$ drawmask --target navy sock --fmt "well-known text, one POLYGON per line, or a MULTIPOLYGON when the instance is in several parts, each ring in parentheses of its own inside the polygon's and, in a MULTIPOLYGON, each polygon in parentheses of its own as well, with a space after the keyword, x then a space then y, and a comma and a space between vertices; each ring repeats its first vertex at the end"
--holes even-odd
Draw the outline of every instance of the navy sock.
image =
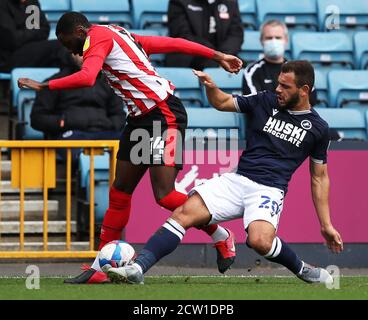
POLYGON ((185 233, 185 229, 180 226, 175 220, 169 218, 165 224, 159 229, 156 232, 148 241, 143 249, 139 254, 135 261, 142 269, 143 273, 145 273, 157 262, 162 258, 170 253, 175 250, 183 238, 185 233))
POLYGON ((302 260, 295 253, 284 241, 277 237, 275 237, 270 252, 264 256, 264 257, 270 261, 281 264, 287 268, 295 274, 299 273, 301 271, 303 264, 302 260))

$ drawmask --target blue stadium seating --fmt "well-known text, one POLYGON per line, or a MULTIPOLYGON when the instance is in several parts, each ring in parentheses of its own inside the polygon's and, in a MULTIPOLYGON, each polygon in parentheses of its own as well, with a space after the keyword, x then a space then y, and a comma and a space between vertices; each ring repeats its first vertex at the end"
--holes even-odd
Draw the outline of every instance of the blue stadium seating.
POLYGON ((328 75, 329 99, 331 107, 348 107, 352 105, 357 106, 355 105, 359 104, 363 106, 368 106, 368 72, 361 70, 331 70, 328 75))
POLYGON ((66 12, 71 10, 70 0, 39 0, 41 7, 42 11, 46 14, 47 19, 51 24, 55 26, 60 17, 66 12))
MULTIPOLYGON (((209 75, 217 85, 221 89, 225 92, 236 95, 238 94, 242 94, 242 90, 243 72, 239 72, 238 74, 232 74, 227 72, 221 68, 204 68, 204 72, 208 73, 209 75)), ((203 87, 203 99, 205 107, 210 105, 208 101, 207 97, 205 93, 205 89, 203 87)))
POLYGON ((238 54, 239 58, 240 58, 248 63, 259 60, 259 59, 263 58, 264 54, 263 53, 263 48, 260 41, 260 32, 258 31, 253 31, 245 30, 244 33, 244 40, 241 47, 241 52, 238 54))
POLYGON ((255 30, 257 27, 256 9, 256 5, 255 0, 240 0, 239 3, 240 16, 241 16, 242 23, 245 29, 250 29, 255 30))
POLYGON ((156 1, 148 0, 132 0, 133 13, 134 17, 134 22, 135 28, 142 29, 156 29, 161 30, 166 29, 167 22, 167 18, 168 4, 169 0, 154 0, 156 1))
POLYGON ((356 68, 359 69, 368 69, 368 31, 364 32, 357 32, 354 36, 354 46, 355 56, 356 68))
POLYGON ((202 95, 202 91, 197 77, 193 74, 192 69, 188 68, 156 68, 157 72, 163 77, 171 81, 176 87, 175 91, 175 95, 179 97, 182 101, 185 107, 203 107, 202 95))
MULTIPOLYGON (((104 153, 104 155, 99 155, 94 157, 94 161, 95 187, 94 191, 95 193, 95 222, 98 223, 102 222, 103 218, 108 207, 109 189, 109 172, 110 162, 108 153, 104 153)), ((80 188, 85 188, 86 192, 86 200, 89 204, 90 200, 90 157, 81 153, 79 160, 80 182, 80 188)))
POLYGON ((318 26, 317 11, 316 0, 302 0, 304 1, 290 0, 275 1, 273 0, 257 0, 258 18, 260 24, 267 20, 271 19, 275 19, 283 21, 290 29, 298 29, 317 30, 318 26))
POLYGON ((329 125, 332 128, 338 130, 343 139, 350 139, 367 140, 366 124, 365 119, 365 114, 355 109, 333 108, 314 108, 320 115, 329 125))
POLYGON ((91 22, 103 24, 113 23, 128 27, 132 27, 133 25, 129 2, 128 0, 118 0, 120 1, 112 0, 71 0, 72 10, 81 12, 86 15, 91 22))
POLYGON ((328 25, 339 23, 339 29, 353 30, 362 29, 368 27, 368 0, 355 0, 351 1, 341 0, 318 0, 318 14, 319 20, 320 30, 330 30, 331 27, 326 28, 326 21, 328 25), (332 17, 334 16, 337 17, 338 13, 338 19, 332 17))
POLYGON ((9 80, 11 79, 11 75, 8 73, 0 73, 0 81, 3 80, 9 80))
POLYGON ((318 101, 317 105, 314 107, 327 107, 328 105, 328 95, 327 76, 327 72, 323 72, 322 70, 316 69, 315 70, 315 86, 314 86, 317 93, 317 97, 318 101))
POLYGON ((188 116, 188 129, 192 129, 194 131, 188 130, 186 136, 186 140, 194 137, 197 138, 205 138, 236 139, 234 138, 244 139, 245 133, 244 115, 233 112, 221 112, 212 108, 186 108, 188 116), (230 129, 232 129, 239 129, 236 131, 230 129), (202 129, 197 131, 194 129, 202 129))
POLYGON ((49 35, 48 40, 55 40, 57 39, 56 32, 56 25, 52 25, 51 23, 50 27, 50 31, 49 35))
POLYGON ((224 69, 220 68, 206 68, 205 67, 204 72, 208 73, 217 85, 220 88, 224 91, 233 94, 241 94, 242 80, 243 76, 241 72, 237 74, 232 74, 225 71, 224 69))
MULTIPOLYGON (((264 54, 263 53, 263 48, 260 39, 260 31, 245 30, 244 35, 244 40, 242 44, 240 53, 237 55, 242 59, 248 64, 252 62, 263 58, 264 54)), ((286 49, 285 54, 286 59, 290 60, 291 56, 290 43, 289 41, 286 49)))
POLYGON ((11 77, 12 98, 13 106, 17 109, 18 119, 18 127, 17 125, 18 138, 27 139, 43 139, 43 133, 39 131, 33 129, 30 125, 30 115, 33 104, 36 94, 34 90, 24 89, 18 89, 17 82, 18 78, 26 77, 31 78, 37 81, 43 81, 58 72, 60 70, 57 68, 17 68, 12 70, 11 77))
POLYGON ((161 36, 161 32, 159 30, 147 29, 127 29, 129 32, 135 34, 145 36, 161 36))
POLYGON ((334 32, 335 33, 326 32, 322 33, 316 32, 298 32, 292 35, 292 50, 294 59, 303 59, 308 60, 316 66, 325 67, 325 66, 346 69, 351 69, 354 65, 353 48, 352 39, 347 34, 334 32))

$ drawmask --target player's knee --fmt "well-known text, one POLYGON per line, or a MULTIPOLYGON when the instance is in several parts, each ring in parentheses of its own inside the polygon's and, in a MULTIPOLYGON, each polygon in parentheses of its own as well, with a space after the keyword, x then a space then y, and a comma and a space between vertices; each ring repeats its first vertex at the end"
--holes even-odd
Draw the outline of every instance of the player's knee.
POLYGON ((271 250, 272 244, 273 239, 267 236, 261 235, 255 234, 257 235, 248 235, 247 243, 258 253, 261 255, 265 255, 271 250))
POLYGON ((184 205, 181 206, 175 209, 171 217, 172 218, 181 225, 184 229, 188 229, 193 226, 193 220, 190 213, 184 205))

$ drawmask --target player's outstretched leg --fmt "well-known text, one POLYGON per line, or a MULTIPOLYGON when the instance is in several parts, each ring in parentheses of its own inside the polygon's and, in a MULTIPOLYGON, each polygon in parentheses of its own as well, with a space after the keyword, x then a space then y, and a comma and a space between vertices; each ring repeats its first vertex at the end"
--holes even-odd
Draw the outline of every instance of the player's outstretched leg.
MULTIPOLYGON (((175 182, 178 172, 177 168, 171 167, 160 166, 150 168, 150 173, 152 185, 156 200, 159 205, 171 211, 173 211, 187 201, 188 197, 187 195, 175 190, 175 182)), ((222 227, 216 224, 204 226, 197 229, 204 230, 212 239, 217 252, 217 263, 219 272, 222 273, 226 272, 234 262, 236 257, 235 240, 234 234, 228 229, 222 227)))
POLYGON ((134 264, 118 268, 110 268, 108 271, 108 276, 112 282, 117 283, 143 284, 144 282, 144 274, 157 262, 163 257, 175 250, 183 238, 186 231, 181 225, 171 218, 169 218, 163 226, 157 230, 157 231, 149 240, 137 257, 134 264))
POLYGON ((257 252, 265 257, 268 260, 283 265, 296 275, 300 279, 308 283, 333 283, 333 278, 324 268, 314 267, 302 261, 290 247, 282 240, 279 237, 275 236, 273 227, 270 223, 263 221, 253 221, 248 228, 248 235, 247 244, 257 252))
POLYGON ((134 284, 142 284, 144 280, 143 275, 157 262, 162 258, 175 250, 183 238, 187 229, 194 226, 207 224, 210 218, 210 214, 199 195, 195 194, 182 206, 175 210, 171 217, 163 225, 148 241, 143 249, 136 258, 135 263, 129 266, 117 268, 110 268, 108 271, 108 275, 111 280, 115 282, 126 282, 134 284))

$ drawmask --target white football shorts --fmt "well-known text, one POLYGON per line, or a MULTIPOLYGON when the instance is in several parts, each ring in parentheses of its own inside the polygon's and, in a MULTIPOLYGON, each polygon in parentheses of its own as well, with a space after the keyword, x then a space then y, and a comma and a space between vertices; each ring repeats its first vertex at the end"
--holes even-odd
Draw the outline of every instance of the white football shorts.
POLYGON ((232 220, 243 217, 244 227, 245 231, 251 222, 258 220, 262 220, 267 221, 273 225, 277 231, 279 220, 283 207, 284 195, 284 191, 280 189, 259 184, 243 176, 236 173, 226 173, 218 177, 213 178, 200 185, 195 187, 191 190, 190 195, 197 191, 205 203, 212 217, 209 224, 213 224, 232 220))

